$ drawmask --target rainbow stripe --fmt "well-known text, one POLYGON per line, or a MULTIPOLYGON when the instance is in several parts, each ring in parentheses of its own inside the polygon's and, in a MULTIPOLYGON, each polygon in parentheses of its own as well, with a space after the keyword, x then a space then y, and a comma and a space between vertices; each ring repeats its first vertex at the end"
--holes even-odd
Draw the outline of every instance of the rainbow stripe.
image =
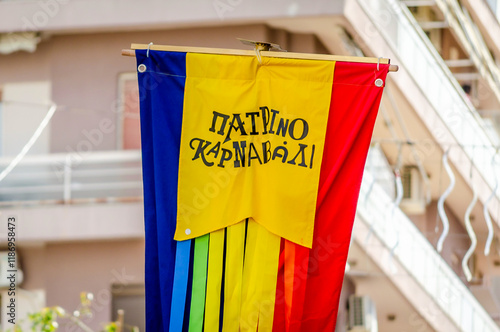
POLYGON ((212 55, 154 51, 136 50, 137 64, 144 64, 148 70, 138 73, 140 95, 146 242, 146 325, 148 331, 321 331, 334 329, 341 287, 364 163, 383 89, 374 85, 376 78, 385 81, 389 65, 357 64, 309 60, 265 59, 259 75, 257 59, 242 56, 212 55), (224 142, 205 150, 201 147, 223 133, 224 112, 210 122, 216 104, 231 112, 233 129, 239 130, 239 137, 225 132, 223 138, 239 142, 235 149, 244 148, 242 128, 236 121, 237 107, 247 114, 247 130, 257 133, 244 144, 254 145, 254 154, 250 151, 245 162, 222 150, 224 142), (211 187, 209 200, 195 197, 200 174, 205 172, 205 180, 211 175, 225 184, 211 187), (244 170, 230 175, 228 179, 212 174, 211 161, 221 169, 228 169, 230 165, 246 165, 244 170), (280 109, 281 133, 277 134, 270 118, 264 119, 260 128, 255 119, 280 109), (275 137, 256 135, 271 132, 275 137), (250 115, 256 107, 263 112, 250 115), (192 136, 199 132, 207 137, 192 136), (256 146, 262 147, 259 157, 256 146), (275 186, 283 190, 277 194, 275 186))

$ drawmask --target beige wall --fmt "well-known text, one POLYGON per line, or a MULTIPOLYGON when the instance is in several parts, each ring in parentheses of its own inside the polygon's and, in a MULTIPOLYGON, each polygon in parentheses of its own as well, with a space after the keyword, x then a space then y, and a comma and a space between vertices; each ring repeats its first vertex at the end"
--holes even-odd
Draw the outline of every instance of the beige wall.
MULTIPOLYGON (((121 49, 129 47, 132 42, 144 43, 153 42, 157 44, 237 48, 250 48, 238 42, 237 37, 255 40, 277 41, 290 51, 315 52, 327 52, 317 39, 311 35, 289 34, 282 31, 272 30, 263 25, 245 26, 214 27, 140 32, 60 35, 55 35, 39 44, 37 51, 32 54, 21 52, 0 56, 0 86, 5 83, 47 80, 52 82, 52 100, 60 106, 51 122, 51 152, 85 151, 80 143, 89 139, 83 133, 98 129, 101 119, 111 119, 115 124, 119 122, 118 115, 115 111, 118 97, 118 77, 121 72, 135 72, 135 58, 121 56, 121 49)), ((92 145, 92 151, 116 149, 118 132, 103 133, 102 141, 92 145)))
MULTIPOLYGON (((31 54, 20 52, 1 57, 0 66, 0 85, 7 83, 47 80, 52 81, 52 100, 60 106, 51 122, 51 152, 66 152, 71 149, 77 150, 79 142, 87 139, 82 132, 99 128, 99 122, 104 118, 110 119, 115 123, 118 117, 114 109, 118 95, 117 87, 119 72, 135 72, 135 59, 121 56, 121 49, 129 47, 134 42, 181 45, 224 47, 243 47, 235 38, 240 37, 259 40, 266 39, 266 28, 262 26, 246 26, 244 27, 191 29, 147 32, 56 35, 42 42, 35 53, 31 54)), ((102 142, 93 146, 93 151, 116 149, 116 131, 104 135, 102 142)))
POLYGON ((347 303, 348 305, 349 296, 355 294, 355 285, 349 276, 345 276, 343 282, 342 288, 340 296, 335 332, 347 332, 348 320, 349 322, 347 303))
MULTIPOLYGON (((445 209, 450 225, 449 233, 443 244, 443 249, 441 255, 443 258, 453 270, 464 282, 465 278, 461 265, 462 259, 470 245, 470 241, 466 231, 462 223, 445 204, 445 209)), ((432 245, 436 246, 443 229, 441 221, 438 216, 437 201, 432 201, 427 207, 426 214, 421 215, 409 216, 410 218, 419 229, 427 238, 432 245), (436 230, 436 224, 437 226, 437 233, 436 230)))
POLYGON ((25 246, 19 249, 19 255, 22 260, 21 267, 24 273, 24 281, 21 287, 28 290, 44 288, 46 292, 47 306, 53 306, 58 305, 71 312, 79 307, 79 293, 84 291, 93 293, 95 298, 92 306, 94 317, 90 320, 84 320, 95 330, 100 330, 102 322, 109 322, 111 318, 111 288, 113 284, 144 284, 144 240, 130 240, 128 241, 89 242, 56 243, 34 246, 25 246))

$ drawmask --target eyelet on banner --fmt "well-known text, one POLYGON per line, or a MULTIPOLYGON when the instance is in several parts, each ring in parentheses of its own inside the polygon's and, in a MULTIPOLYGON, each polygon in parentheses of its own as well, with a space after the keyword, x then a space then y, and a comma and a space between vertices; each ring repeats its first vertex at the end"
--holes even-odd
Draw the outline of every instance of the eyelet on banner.
POLYGON ((141 63, 138 67, 138 71, 141 73, 144 73, 145 72, 147 68, 146 65, 142 64, 141 63))
POLYGON ((185 231, 186 236, 187 235, 190 235, 191 233, 191 231, 188 227, 185 231))
POLYGON ((380 87, 382 87, 384 82, 383 81, 383 80, 379 78, 375 80, 375 86, 380 87))

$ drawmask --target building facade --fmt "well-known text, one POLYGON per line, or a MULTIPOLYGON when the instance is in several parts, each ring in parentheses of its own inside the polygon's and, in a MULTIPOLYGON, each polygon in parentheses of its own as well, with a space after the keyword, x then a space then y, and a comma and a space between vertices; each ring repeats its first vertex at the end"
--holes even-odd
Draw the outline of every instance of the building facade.
MULTIPOLYGON (((125 309, 125 323, 144 327, 144 242, 139 117, 135 59, 121 56, 120 51, 134 43, 233 48, 247 48, 235 38, 274 42, 287 51, 390 58, 400 71, 389 74, 365 169, 341 299, 337 332, 358 328, 385 331, 500 331, 500 190, 496 190, 500 182, 500 68, 500 2, 480 0, 368 0, 266 1, 220 0, 183 2, 116 0, 99 1, 71 0, 43 0, 39 1, 0 1, 0 171, 4 170, 25 147, 32 145, 24 158, 0 182, 0 246, 7 251, 7 219, 13 216, 17 221, 18 269, 23 272, 18 284, 19 316, 36 308, 59 305, 69 311, 78 310, 80 291, 93 292, 92 317, 81 318, 96 331, 103 323, 116 319, 116 309, 125 309), (29 139, 47 122, 34 144, 29 139), (358 309, 365 321, 356 320, 353 313, 358 309), (49 121, 51 104, 58 106, 49 121)), ((1 284, 3 311, 7 287, 1 284)), ((7 316, 2 314, 2 329, 8 328, 7 316)))

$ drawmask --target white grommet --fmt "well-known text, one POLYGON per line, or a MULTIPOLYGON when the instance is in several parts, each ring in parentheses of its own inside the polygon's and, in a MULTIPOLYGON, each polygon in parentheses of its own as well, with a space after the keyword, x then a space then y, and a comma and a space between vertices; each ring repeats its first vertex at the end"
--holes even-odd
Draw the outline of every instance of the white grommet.
POLYGON ((142 64, 141 63, 138 67, 138 71, 141 73, 145 72, 147 68, 146 65, 142 64))
POLYGON ((186 236, 187 235, 190 235, 191 233, 191 231, 188 227, 185 231, 186 236))
POLYGON ((383 80, 379 78, 375 80, 375 86, 380 87, 384 86, 383 85, 383 80))

